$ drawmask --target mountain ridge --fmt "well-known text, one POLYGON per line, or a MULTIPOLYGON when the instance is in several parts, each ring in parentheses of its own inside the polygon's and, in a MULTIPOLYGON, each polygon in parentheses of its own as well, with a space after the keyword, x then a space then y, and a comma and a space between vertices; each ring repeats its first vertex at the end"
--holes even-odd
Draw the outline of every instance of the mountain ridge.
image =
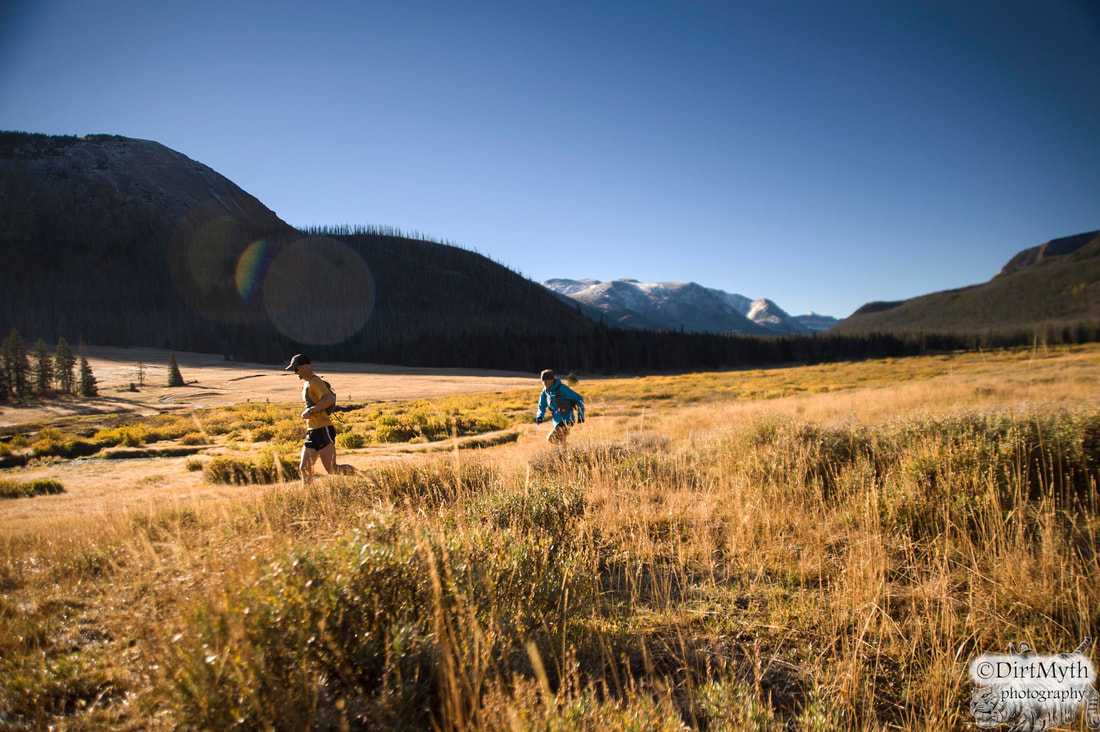
POLYGON ((1100 319, 1100 230, 1050 240, 1042 245, 1022 250, 1015 255, 987 282, 918 296, 907 300, 867 303, 835 327, 837 333, 902 332, 920 331, 977 332, 1034 327, 1040 325, 1068 326, 1100 319))
POLYGON ((836 323, 837 319, 813 313, 793 317, 771 300, 764 298, 754 300, 742 295, 704 286, 694 282, 640 282, 634 279, 621 279, 605 282, 590 278, 582 279, 554 278, 542 282, 543 286, 569 301, 577 303, 588 317, 619 327, 660 330, 682 330, 689 332, 727 333, 769 336, 823 332, 836 323))

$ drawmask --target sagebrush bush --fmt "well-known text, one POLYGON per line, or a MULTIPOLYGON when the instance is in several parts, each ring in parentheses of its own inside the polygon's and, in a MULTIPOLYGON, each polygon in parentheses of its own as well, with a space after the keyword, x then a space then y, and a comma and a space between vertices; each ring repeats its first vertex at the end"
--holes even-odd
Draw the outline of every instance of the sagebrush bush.
POLYGON ((865 425, 831 426, 770 418, 758 421, 741 439, 747 447, 737 465, 752 480, 774 485, 781 490, 806 490, 830 503, 856 499, 877 486, 879 514, 886 524, 914 533, 914 539, 942 533, 948 523, 977 529, 984 518, 1028 501, 1050 498, 1058 508, 1071 511, 1088 505, 1100 477, 1100 442, 1097 438, 1100 414, 1048 410, 1041 413, 1025 414, 963 412, 945 416, 914 418, 875 428, 865 425))
POLYGON ((440 441, 455 436, 459 437, 501 430, 511 425, 513 420, 497 408, 487 407, 472 409, 444 402, 438 405, 427 401, 419 401, 405 408, 398 408, 391 411, 374 410, 367 419, 374 441, 380 443, 407 442, 416 440, 427 441, 440 441))
POLYGON ((58 428, 48 427, 41 430, 31 445, 32 454, 36 457, 44 457, 53 456, 67 458, 72 458, 92 455, 99 451, 100 447, 98 443, 70 434, 61 432, 58 428))
POLYGON ((277 443, 284 444, 300 443, 304 440, 306 431, 304 421, 300 419, 284 419, 274 423, 274 434, 272 440, 277 443))
POLYGON ((231 412, 221 411, 211 411, 203 414, 199 418, 203 431, 210 435, 223 435, 243 427, 246 423, 236 415, 231 412))
POLYGON ((576 486, 547 481, 530 483, 521 490, 499 490, 475 494, 467 504, 467 513, 501 529, 511 529, 524 533, 534 531, 545 532, 552 536, 563 537, 579 519, 584 516, 586 502, 583 490, 576 486))
POLYGON ((209 444, 209 439, 199 432, 189 432, 181 436, 180 440, 181 444, 188 446, 199 446, 209 444))
POLYGON ((286 728, 384 727, 427 728, 440 697, 481 691, 459 688, 468 683, 456 669, 478 666, 494 677, 528 662, 527 642, 549 631, 556 638, 569 619, 563 596, 582 606, 595 596, 587 557, 581 548, 539 532, 521 534, 494 528, 439 533, 408 527, 391 518, 354 532, 350 537, 325 548, 298 548, 262 569, 253 580, 218 603, 200 605, 168 656, 169 672, 183 720, 202 729, 237 725, 286 728))
POLYGON ((275 429, 270 426, 259 426, 251 429, 250 439, 252 443, 271 441, 275 435, 275 429))
POLYGON ((452 502, 469 494, 491 490, 503 485, 504 479, 496 470, 473 459, 455 460, 451 458, 436 458, 415 464, 404 463, 369 469, 364 474, 364 479, 370 483, 375 494, 392 502, 428 507, 435 507, 452 502))
POLYGON ((216 457, 202 467, 205 479, 212 483, 244 485, 251 484, 266 484, 294 480, 300 477, 297 462, 270 452, 253 459, 216 457))
POLYGON ((415 423, 403 421, 395 417, 384 417, 374 424, 374 441, 382 443, 408 442, 422 435, 422 428, 415 423))
POLYGON ((59 481, 52 479, 37 479, 24 481, 9 479, 0 479, 0 498, 20 498, 63 493, 64 489, 59 481))
POLYGON ((147 431, 146 438, 147 442, 154 442, 165 440, 178 439, 196 430, 196 423, 193 418, 172 414, 162 414, 146 419, 144 425, 147 431))
POLYGON ((366 444, 366 440, 365 436, 357 432, 346 431, 338 434, 336 442, 339 447, 350 449, 357 449, 361 448, 366 444))
POLYGON ((127 447, 140 447, 146 444, 146 439, 148 431, 144 424, 128 424, 109 429, 97 431, 92 439, 105 446, 120 445, 127 447))

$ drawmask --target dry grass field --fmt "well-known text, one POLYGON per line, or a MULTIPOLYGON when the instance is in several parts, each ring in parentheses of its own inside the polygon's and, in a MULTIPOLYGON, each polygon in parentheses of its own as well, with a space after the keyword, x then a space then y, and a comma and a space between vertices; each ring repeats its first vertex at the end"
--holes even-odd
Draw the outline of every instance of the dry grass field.
MULTIPOLYGON (((524 375, 389 374, 391 393, 350 365, 321 370, 340 394, 341 458, 360 473, 300 486, 290 478, 301 433, 296 380, 243 365, 179 362, 192 391, 143 389, 123 414, 20 414, 35 428, 4 444, 7 454, 34 459, 0 473, 12 486, 59 482, 64 492, 0 500, 0 726, 64 729, 264 729, 971 730, 969 660, 1023 641, 1046 653, 1069 651, 1098 631, 1097 482, 1100 471, 1100 347, 1086 346, 677 376, 580 381, 590 415, 563 450, 549 448, 532 419, 538 384, 524 375)), ((106 398, 130 399, 117 384, 105 361, 92 363, 106 398)))

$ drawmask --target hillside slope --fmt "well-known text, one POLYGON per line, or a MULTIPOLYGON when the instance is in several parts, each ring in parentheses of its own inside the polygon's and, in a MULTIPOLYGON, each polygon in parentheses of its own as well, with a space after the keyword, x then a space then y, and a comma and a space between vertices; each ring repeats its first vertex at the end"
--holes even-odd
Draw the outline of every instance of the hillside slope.
POLYGON ((105 345, 137 345, 221 354, 233 358, 277 362, 302 349, 329 358, 411 364, 528 367, 545 356, 537 344, 552 348, 597 327, 541 287, 482 256, 459 248, 406 238, 395 232, 301 233, 219 173, 158 143, 112 136, 60 137, 0 132, 0 245, 16 265, 0 269, 0 327, 16 327, 27 337, 105 345), (521 362, 497 363, 487 340, 509 333, 517 343, 537 345, 521 362))
POLYGON ((840 333, 923 331, 983 332, 1027 328, 1045 324, 1054 325, 1072 324, 1100 319, 1100 230, 1052 241, 1018 253, 991 281, 963 288, 929 294, 904 301, 869 303, 838 324, 833 331, 840 333))

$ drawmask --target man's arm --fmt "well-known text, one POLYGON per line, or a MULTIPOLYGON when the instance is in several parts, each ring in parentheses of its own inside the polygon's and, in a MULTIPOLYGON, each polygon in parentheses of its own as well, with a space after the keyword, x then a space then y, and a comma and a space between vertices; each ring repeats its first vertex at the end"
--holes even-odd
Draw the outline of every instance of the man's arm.
POLYGON ((540 395, 536 420, 537 423, 542 421, 545 415, 545 413, 548 407, 547 394, 545 389, 543 389, 540 395))
POLYGON ((585 418, 585 409, 583 397, 569 387, 563 384, 561 387, 565 397, 574 402, 577 408, 577 418, 579 422, 583 422, 585 418))
POLYGON ((310 414, 321 412, 333 406, 336 400, 334 394, 326 389, 322 381, 318 387, 324 392, 322 397, 318 400, 314 402, 313 406, 306 409, 300 416, 307 419, 310 414))
POLYGON ((313 410, 317 412, 323 411, 335 405, 336 400, 334 395, 331 392, 326 394, 314 405, 313 410))

